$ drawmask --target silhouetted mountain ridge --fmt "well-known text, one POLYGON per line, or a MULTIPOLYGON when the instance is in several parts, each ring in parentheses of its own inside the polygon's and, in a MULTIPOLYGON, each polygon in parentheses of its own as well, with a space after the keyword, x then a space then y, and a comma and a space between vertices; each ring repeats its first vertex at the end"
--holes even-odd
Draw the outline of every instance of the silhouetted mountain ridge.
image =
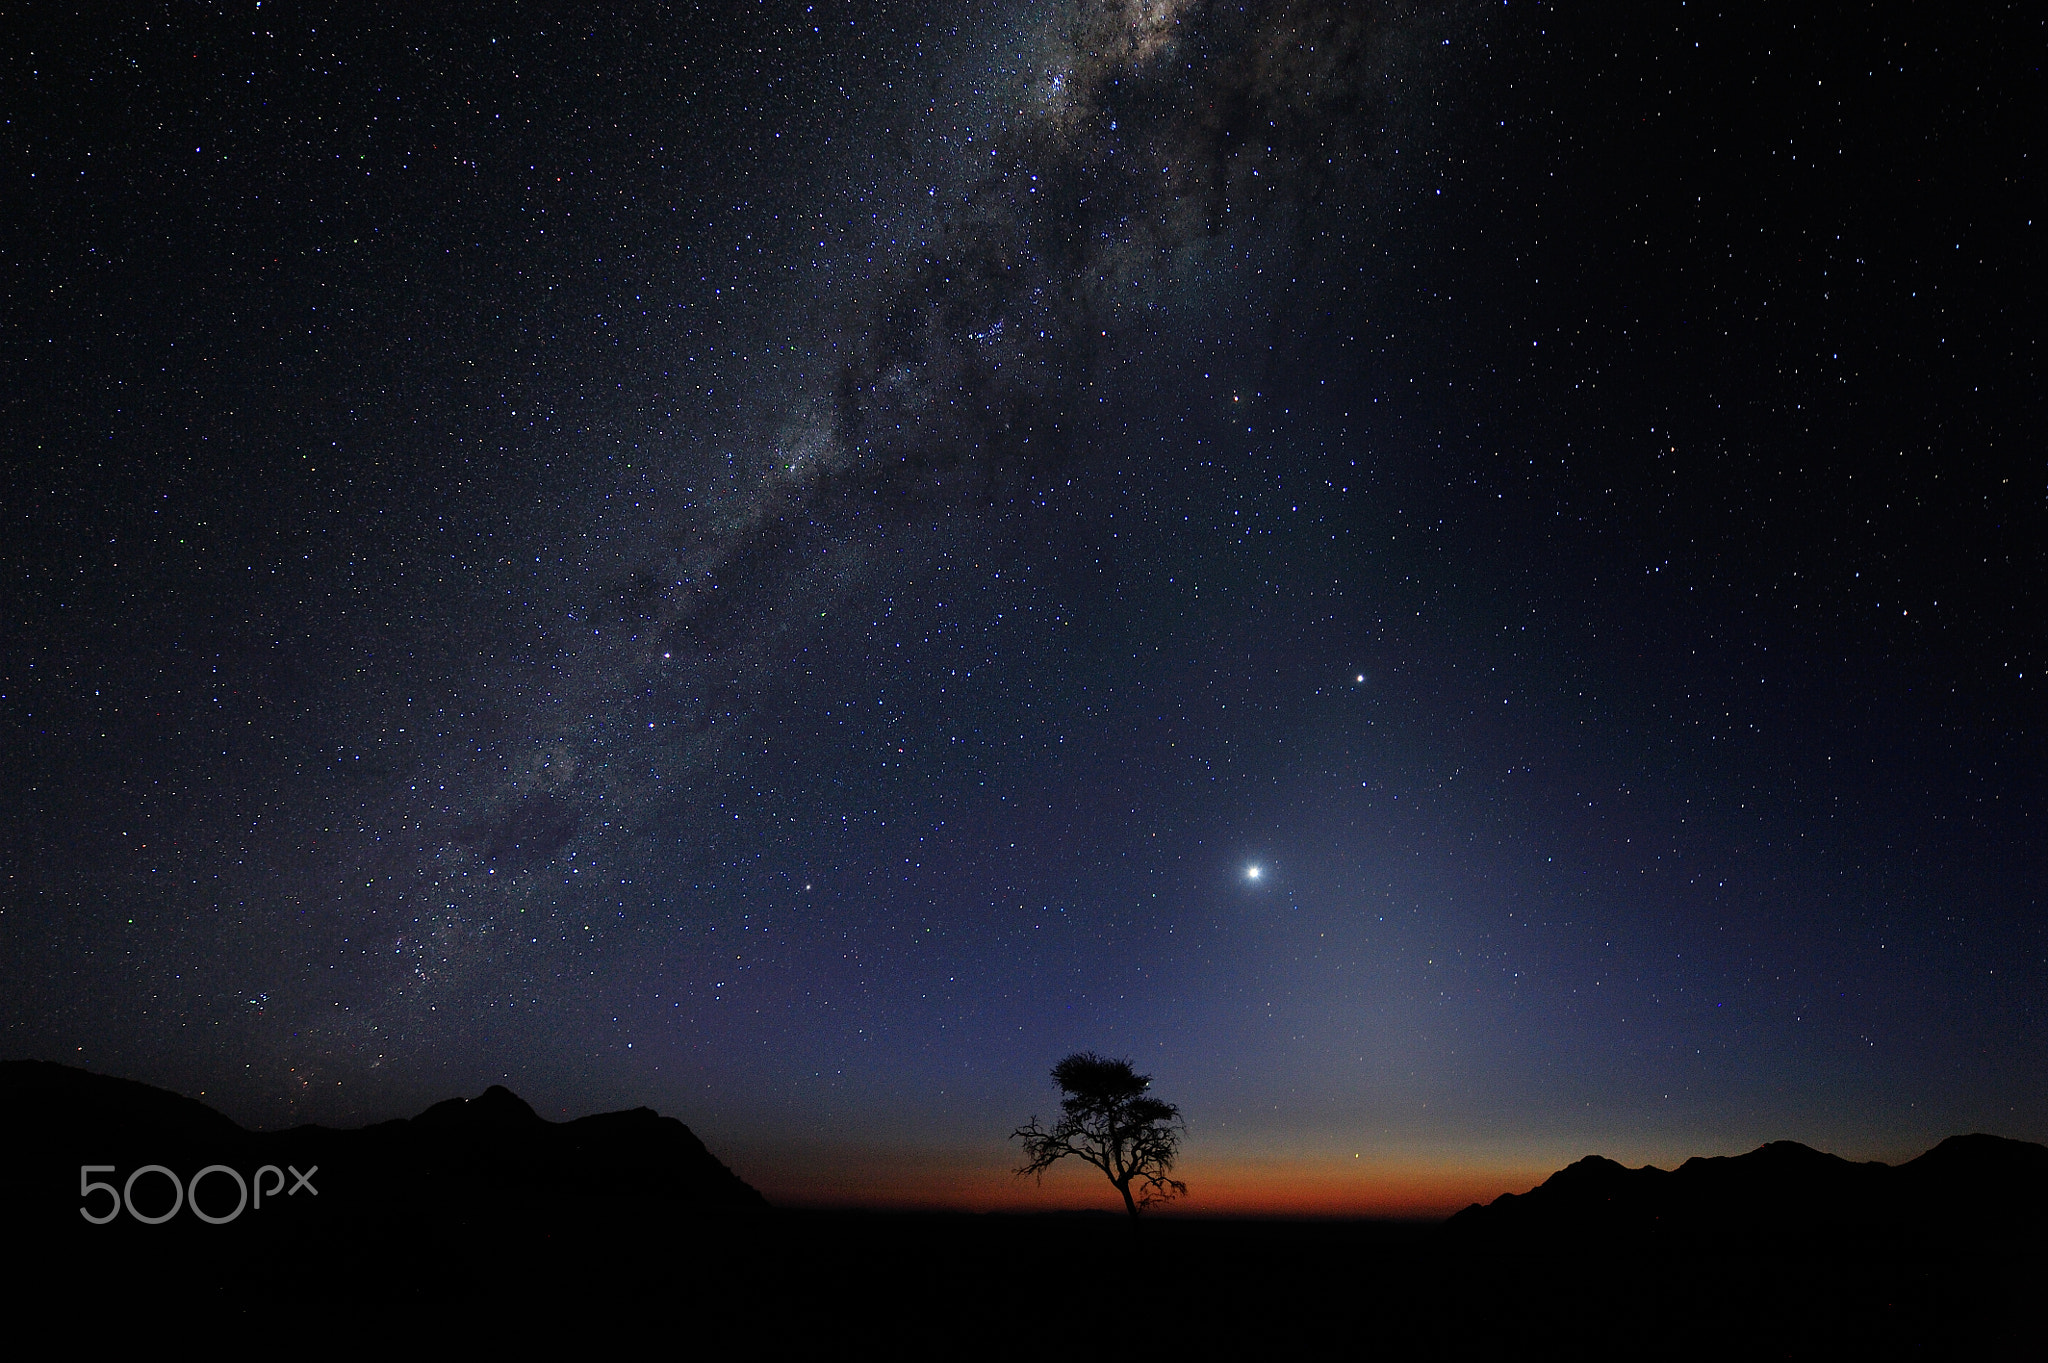
MULTIPOLYGON (((440 1101, 417 1116, 345 1131, 310 1125, 274 1132, 249 1132, 202 1103, 146 1085, 47 1062, 0 1062, 0 1130, 11 1148, 18 1192, 27 1193, 28 1221, 80 1234, 83 1169, 112 1167, 101 1176, 151 1215, 173 1203, 172 1176, 189 1190, 198 1172, 217 1165, 222 1171, 201 1181, 213 1215, 227 1215, 239 1187, 254 1191, 259 1169, 319 1170, 302 1186, 282 1188, 219 1226, 174 1213, 174 1221, 215 1236, 404 1222, 539 1224, 611 1203, 636 1215, 698 1218, 766 1211, 766 1199, 713 1156, 687 1125, 645 1107, 550 1123, 509 1090, 495 1084, 477 1098, 440 1101), (150 1165, 170 1172, 145 1174, 132 1192, 125 1180, 150 1165)), ((138 1219, 127 1202, 112 1223, 92 1231, 101 1240, 138 1219)))
POLYGON ((451 1098, 432 1105, 412 1121, 423 1126, 446 1126, 464 1129, 515 1129, 529 1127, 545 1121, 523 1100, 502 1085, 491 1085, 477 1099, 451 1098))
POLYGON ((1691 1157, 1673 1171, 1647 1165, 1634 1170, 1602 1156, 1587 1156, 1555 1174, 1527 1194, 1504 1194, 1488 1205, 1474 1204, 1450 1219, 1454 1232, 1512 1238, 1535 1236, 1728 1238, 1787 1233, 1831 1235, 1849 1232, 2005 1236, 2039 1225, 2048 1207, 2048 1146, 1982 1134, 1949 1137, 1925 1154, 1896 1167, 1877 1162, 1855 1162, 1791 1141, 1775 1141, 1739 1156, 1691 1157))

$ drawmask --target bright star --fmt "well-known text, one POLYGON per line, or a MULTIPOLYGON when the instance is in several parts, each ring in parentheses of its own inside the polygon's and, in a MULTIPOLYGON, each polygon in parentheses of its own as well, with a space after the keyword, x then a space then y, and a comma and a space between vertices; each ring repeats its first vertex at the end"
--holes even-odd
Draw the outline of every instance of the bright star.
POLYGON ((1245 875, 1248 880, 1257 881, 1261 876, 1261 868, 1257 865, 1251 865, 1246 870, 1245 875))

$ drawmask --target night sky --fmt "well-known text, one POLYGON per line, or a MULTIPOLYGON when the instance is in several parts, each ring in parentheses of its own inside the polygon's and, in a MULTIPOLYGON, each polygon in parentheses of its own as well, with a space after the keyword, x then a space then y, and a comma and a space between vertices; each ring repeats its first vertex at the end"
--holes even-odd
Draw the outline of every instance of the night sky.
POLYGON ((241 1, 11 10, 0 50, 0 572, 0 1049, 177 1088, 253 1126, 366 1123, 504 1082, 552 1118, 644 1104, 681 1118, 774 1201, 882 1205, 1115 1205, 1100 1179, 1015 1180, 1009 1130, 1056 1107, 1049 1066, 1078 1048, 1130 1057, 1187 1116, 1188 1210, 1446 1211, 1592 1153, 1663 1164, 1789 1137, 1855 1158, 1903 1159, 1958 1131, 2048 1140, 2048 471, 2042 437, 2044 22, 2032 6, 1258 2, 317 6, 241 1))

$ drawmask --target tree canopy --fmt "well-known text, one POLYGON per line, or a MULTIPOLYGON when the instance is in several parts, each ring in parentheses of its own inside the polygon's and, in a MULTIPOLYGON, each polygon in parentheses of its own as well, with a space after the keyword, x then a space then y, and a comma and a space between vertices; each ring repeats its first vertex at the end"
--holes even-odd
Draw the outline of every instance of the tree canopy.
POLYGON ((1168 1177, 1177 1159, 1186 1126, 1176 1106, 1148 1095, 1150 1076, 1137 1074, 1129 1060, 1104 1058, 1092 1052, 1076 1052, 1059 1061, 1051 1075, 1062 1091, 1061 1118, 1050 1128, 1043 1127, 1036 1116, 1011 1134, 1025 1143, 1026 1163, 1015 1172, 1042 1178, 1044 1171, 1064 1158, 1076 1155, 1103 1172, 1120 1194, 1134 1222, 1143 1207, 1186 1194, 1186 1184, 1168 1177))

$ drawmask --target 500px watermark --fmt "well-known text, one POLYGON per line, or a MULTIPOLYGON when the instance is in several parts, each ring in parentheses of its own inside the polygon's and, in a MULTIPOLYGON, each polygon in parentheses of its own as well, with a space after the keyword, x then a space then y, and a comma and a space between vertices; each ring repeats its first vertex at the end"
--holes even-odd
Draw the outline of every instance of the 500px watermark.
POLYGON ((114 1165, 80 1165, 81 1199, 88 1204, 98 1192, 105 1192, 111 1201, 104 1213, 98 1214, 87 1204, 79 1208, 80 1215, 88 1222, 100 1226, 113 1221, 125 1210, 133 1220, 150 1225, 166 1223, 188 1206, 194 1216, 211 1225, 232 1223, 247 1209, 261 1209, 265 1197, 291 1196, 303 1191, 317 1197, 318 1190, 311 1181, 320 1168, 315 1164, 302 1173, 293 1166, 288 1166, 293 1181, 287 1193, 285 1170, 271 1164, 256 1169, 253 1179, 245 1179, 240 1172, 224 1164, 209 1165, 195 1172, 187 1182, 181 1182, 174 1171, 160 1164, 148 1164, 134 1169, 120 1187, 92 1178, 97 1173, 115 1174, 114 1165), (199 1186, 210 1176, 223 1176, 233 1181, 239 1195, 233 1210, 219 1215, 200 1207, 199 1186), (158 1175, 170 1186, 171 1200, 168 1210, 152 1213, 137 1208, 134 1195, 137 1182, 148 1175, 158 1175), (264 1186, 266 1174, 274 1179, 269 1189, 264 1186))

